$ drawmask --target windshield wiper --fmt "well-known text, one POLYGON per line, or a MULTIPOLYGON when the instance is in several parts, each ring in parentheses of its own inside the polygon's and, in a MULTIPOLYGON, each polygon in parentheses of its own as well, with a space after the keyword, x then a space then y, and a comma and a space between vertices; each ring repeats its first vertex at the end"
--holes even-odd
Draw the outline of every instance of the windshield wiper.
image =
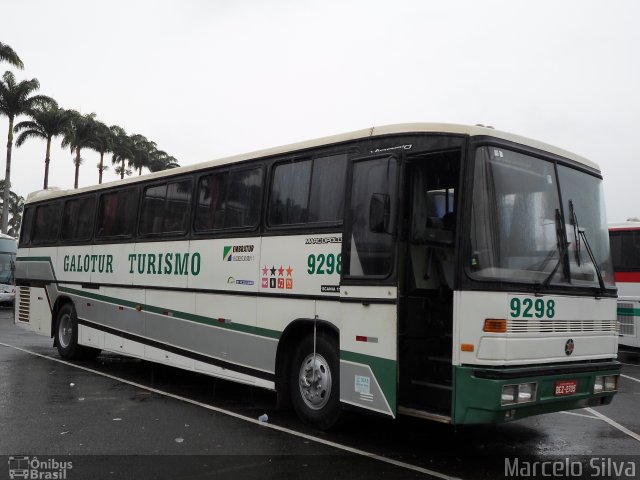
POLYGON ((591 248, 584 228, 580 228, 578 222, 573 205, 572 200, 569 200, 569 206, 570 212, 574 226, 574 231, 577 231, 577 235, 576 256, 578 261, 578 265, 580 265, 579 260, 579 240, 581 235, 584 242, 585 247, 596 272, 600 288, 603 294, 605 290, 605 286, 601 270, 598 264, 591 248))
POLYGON ((571 283, 570 269, 567 252, 568 252, 568 245, 566 237, 566 232, 562 216, 559 209, 555 209, 555 228, 557 240, 557 246, 556 250, 560 252, 558 261, 551 272, 540 285, 543 289, 547 287, 556 273, 561 264, 563 268, 563 273, 568 282, 571 283))
POLYGON ((581 264, 580 249, 581 251, 580 236, 580 228, 578 222, 577 217, 575 213, 573 201, 569 199, 569 204, 570 220, 573 227, 574 232, 575 248, 574 247, 575 252, 576 262, 579 267, 581 264))

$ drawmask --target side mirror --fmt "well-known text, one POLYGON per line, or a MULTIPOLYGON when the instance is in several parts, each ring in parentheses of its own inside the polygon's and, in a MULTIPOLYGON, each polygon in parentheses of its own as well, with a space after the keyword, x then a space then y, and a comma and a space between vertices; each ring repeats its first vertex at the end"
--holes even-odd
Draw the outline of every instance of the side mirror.
POLYGON ((371 232, 380 233, 388 233, 389 224, 390 222, 391 204, 389 194, 375 193, 371 197, 369 209, 369 228, 371 232))

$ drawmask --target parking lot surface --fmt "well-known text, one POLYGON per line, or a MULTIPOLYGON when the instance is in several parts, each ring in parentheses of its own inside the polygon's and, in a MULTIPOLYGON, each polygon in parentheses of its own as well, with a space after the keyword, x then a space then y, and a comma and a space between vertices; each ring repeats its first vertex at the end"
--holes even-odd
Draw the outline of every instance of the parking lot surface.
POLYGON ((349 411, 341 428, 334 432, 319 432, 301 424, 291 411, 277 411, 275 393, 104 352, 92 362, 62 362, 49 339, 14 326, 11 309, 0 310, 0 453, 6 463, 0 466, 0 478, 9 478, 10 456, 15 464, 17 457, 37 458, 44 470, 71 462, 65 478, 160 478, 440 478, 485 479, 520 477, 528 478, 523 470, 513 470, 515 459, 519 459, 518 469, 527 462, 565 462, 567 472, 581 464, 580 478, 629 478, 631 466, 640 467, 640 353, 620 353, 623 370, 618 394, 610 406, 544 415, 506 424, 457 428, 406 417, 393 420, 349 411), (266 413, 269 421, 261 422, 257 419, 266 413))

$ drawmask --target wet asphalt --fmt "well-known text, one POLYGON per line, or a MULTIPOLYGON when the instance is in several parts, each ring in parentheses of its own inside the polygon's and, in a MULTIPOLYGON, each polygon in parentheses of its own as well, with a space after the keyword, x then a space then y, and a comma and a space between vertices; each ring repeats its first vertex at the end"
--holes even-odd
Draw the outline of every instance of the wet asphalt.
POLYGON ((301 424, 291 411, 276 409, 276 398, 273 392, 105 352, 94 361, 62 363, 50 339, 14 326, 12 309, 2 309, 0 315, 0 479, 9 478, 8 456, 72 461, 73 467, 65 472, 66 479, 95 478, 192 478, 363 479, 446 478, 479 479, 512 478, 505 471, 505 460, 581 462, 583 478, 628 478, 632 462, 640 479, 640 352, 621 353, 620 360, 624 363, 619 392, 612 404, 594 409, 544 415, 505 424, 457 428, 412 418, 390 419, 349 411, 339 431, 319 432, 301 424), (257 422, 259 415, 268 415, 267 425, 257 422), (628 467, 616 472, 612 465, 628 467))

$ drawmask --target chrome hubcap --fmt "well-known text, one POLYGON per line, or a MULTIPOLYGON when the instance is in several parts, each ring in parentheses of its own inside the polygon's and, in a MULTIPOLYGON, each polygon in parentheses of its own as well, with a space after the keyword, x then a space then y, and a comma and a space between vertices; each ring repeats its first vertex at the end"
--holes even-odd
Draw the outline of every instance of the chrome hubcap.
POLYGON ((302 363, 299 374, 299 386, 301 395, 306 405, 313 410, 318 410, 323 408, 327 403, 330 397, 332 382, 332 378, 328 363, 322 355, 310 353, 302 363))
POLYGON ((73 326, 70 315, 65 315, 60 318, 58 329, 59 329, 58 341, 63 348, 66 348, 70 345, 73 333, 73 326))

